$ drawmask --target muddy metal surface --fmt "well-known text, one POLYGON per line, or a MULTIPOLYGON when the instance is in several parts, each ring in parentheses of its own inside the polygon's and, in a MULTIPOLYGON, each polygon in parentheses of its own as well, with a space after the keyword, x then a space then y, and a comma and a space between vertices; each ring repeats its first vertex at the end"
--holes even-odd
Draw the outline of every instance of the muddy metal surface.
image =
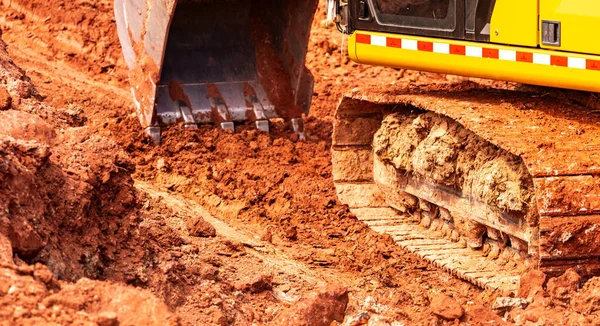
MULTIPOLYGON (((407 86, 438 89, 435 84, 453 84, 444 91, 450 94, 465 85, 460 78, 354 65, 341 52, 343 41, 330 25, 321 22, 325 17, 322 2, 313 26, 307 64, 317 78, 311 113, 306 122, 307 140, 299 143, 298 136, 276 121, 269 135, 258 132, 253 125, 241 125, 235 135, 205 125, 196 130, 183 130, 175 126, 165 131, 163 146, 153 147, 141 129, 128 91, 127 76, 112 18, 112 1, 61 1, 39 2, 4 0, 1 7, 0 24, 10 57, 31 79, 42 98, 33 97, 24 78, 1 52, 0 101, 5 89, 12 99, 3 114, 23 116, 9 120, 37 126, 27 134, 1 132, 0 176, 5 180, 27 180, 26 185, 2 181, 0 195, 11 203, 0 211, 0 232, 7 240, 1 240, 0 317, 6 324, 83 323, 135 325, 140 324, 266 324, 329 325, 336 319, 338 324, 355 325, 365 322, 373 325, 454 324, 527 324, 592 324, 596 317, 598 279, 584 280, 573 271, 552 280, 534 272, 522 279, 518 294, 526 300, 496 299, 504 294, 478 288, 454 277, 395 244, 392 238, 372 231, 337 200, 333 183, 330 151, 333 113, 342 94, 356 87, 385 89, 407 86), (15 246, 19 239, 34 239, 36 233, 40 240, 33 247, 15 246), (30 228, 17 231, 12 221, 26 221, 30 228), (46 142, 44 134, 55 135, 62 141, 46 142)), ((507 95, 507 101, 517 108, 521 95, 507 95)))

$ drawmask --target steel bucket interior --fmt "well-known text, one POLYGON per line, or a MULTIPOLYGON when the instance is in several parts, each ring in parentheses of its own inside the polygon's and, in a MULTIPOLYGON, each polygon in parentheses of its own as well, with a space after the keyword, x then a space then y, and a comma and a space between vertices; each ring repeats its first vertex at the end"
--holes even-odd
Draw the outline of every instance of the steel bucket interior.
POLYGON ((170 24, 160 77, 156 91, 156 105, 159 124, 167 124, 182 121, 187 124, 211 122, 221 124, 222 128, 233 129, 233 121, 253 120, 262 130, 269 127, 262 122, 268 119, 280 117, 289 120, 299 118, 307 112, 312 94, 313 78, 304 66, 307 44, 316 1, 230 0, 220 1, 179 1, 170 24))

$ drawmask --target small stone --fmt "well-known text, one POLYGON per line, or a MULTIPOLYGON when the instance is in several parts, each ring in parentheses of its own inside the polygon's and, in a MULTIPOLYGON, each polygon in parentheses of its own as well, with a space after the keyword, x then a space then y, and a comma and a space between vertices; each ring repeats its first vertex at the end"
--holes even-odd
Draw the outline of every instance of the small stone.
POLYGON ((118 317, 117 319, 117 314, 114 312, 102 312, 97 315, 97 316, 95 320, 98 326, 118 326, 119 324, 118 317))
POLYGON ((271 275, 260 275, 251 281, 247 288, 250 292, 255 294, 271 290, 272 288, 272 280, 273 276, 271 275))
POLYGON ((169 251, 169 253, 172 257, 177 258, 181 258, 183 255, 183 253, 179 251, 174 250, 170 250, 172 251, 169 251))
POLYGON ((42 264, 38 263, 36 263, 34 267, 34 270, 33 274, 34 278, 46 284, 48 284, 52 283, 53 279, 53 274, 51 270, 46 266, 42 264))
POLYGON ((565 301, 569 301, 572 295, 574 295, 577 290, 581 284, 581 277, 574 269, 570 268, 564 274, 559 277, 553 278, 548 281, 547 286, 547 292, 554 298, 565 301))
POLYGON ((431 300, 430 306, 432 310, 434 315, 446 320, 451 320, 460 319, 464 314, 464 309, 455 299, 448 296, 442 293, 440 293, 431 300))
POLYGON ((292 227, 287 228, 285 235, 286 238, 293 241, 297 240, 297 228, 294 226, 290 226, 292 227))
POLYGON ((202 279, 209 280, 216 280, 218 276, 219 272, 218 268, 211 265, 203 265, 201 266, 194 266, 190 268, 190 270, 193 274, 198 276, 202 279))
POLYGON ((269 243, 272 243, 272 237, 273 237, 271 232, 267 227, 263 233, 261 237, 261 241, 265 241, 269 243))
POLYGON ((528 300, 522 298, 501 297, 497 298, 492 307, 492 309, 501 312, 505 312, 513 309, 514 308, 518 308, 525 309, 531 302, 528 300))
POLYGON ((343 322, 347 305, 349 300, 347 288, 332 286, 318 293, 314 293, 308 297, 298 300, 295 304, 281 312, 274 320, 273 325, 320 326, 329 326, 336 322, 343 322))
POLYGON ((348 326, 354 326, 367 325, 370 319, 370 315, 366 312, 361 312, 361 313, 354 317, 350 319, 349 320, 347 323, 348 326))
POLYGON ((1 233, 0 234, 0 263, 3 263, 11 265, 14 263, 13 260, 13 256, 12 245, 9 239, 1 233))
POLYGON ((524 275, 520 277, 520 283, 518 292, 518 296, 522 298, 530 298, 540 291, 543 291, 543 286, 545 285, 547 276, 541 271, 532 269, 524 275))
POLYGON ((9 110, 12 104, 12 99, 10 95, 4 88, 0 88, 0 110, 9 110))
POLYGON ((206 222, 203 218, 199 217, 192 217, 187 221, 186 226, 191 236, 206 237, 216 237, 216 230, 210 223, 206 222))
POLYGON ((224 326, 229 324, 226 315, 219 308, 215 307, 214 306, 214 310, 209 313, 212 317, 212 323, 218 325, 222 325, 224 326))
POLYGON ((164 158, 159 158, 156 162, 156 169, 159 171, 163 172, 167 172, 168 170, 166 163, 164 158))

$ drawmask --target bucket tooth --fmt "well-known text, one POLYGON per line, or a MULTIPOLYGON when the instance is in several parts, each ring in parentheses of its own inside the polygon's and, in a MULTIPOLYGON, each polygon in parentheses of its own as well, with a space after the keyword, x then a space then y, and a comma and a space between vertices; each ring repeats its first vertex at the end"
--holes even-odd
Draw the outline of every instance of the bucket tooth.
POLYGON ((161 144, 161 127, 157 126, 153 126, 151 127, 147 127, 145 130, 146 135, 148 135, 151 139, 154 145, 158 145, 157 146, 161 144))
POLYGON ((232 122, 222 122, 220 125, 223 130, 227 130, 233 132, 235 131, 234 123, 232 122))
POLYGON ((255 123, 257 129, 263 132, 269 132, 269 122, 267 117, 263 106, 258 100, 255 95, 246 96, 248 101, 252 103, 252 109, 257 121, 255 123))
POLYGON ((198 127, 195 120, 191 110, 187 105, 180 105, 179 107, 181 114, 182 117, 184 121, 184 128, 189 129, 197 129, 198 127))
POLYGON ((304 126, 304 122, 303 118, 294 118, 290 120, 290 121, 294 132, 298 133, 299 137, 299 139, 304 140, 306 139, 306 136, 304 126))
POLYGON ((214 118, 218 123, 220 119, 220 125, 223 130, 235 131, 234 123, 231 119, 231 116, 227 107, 227 106, 221 98, 214 97, 210 97, 209 100, 211 106, 216 114, 214 118))
POLYGON ((268 120, 258 120, 254 123, 256 124, 256 128, 261 131, 264 132, 268 133, 270 129, 268 120))

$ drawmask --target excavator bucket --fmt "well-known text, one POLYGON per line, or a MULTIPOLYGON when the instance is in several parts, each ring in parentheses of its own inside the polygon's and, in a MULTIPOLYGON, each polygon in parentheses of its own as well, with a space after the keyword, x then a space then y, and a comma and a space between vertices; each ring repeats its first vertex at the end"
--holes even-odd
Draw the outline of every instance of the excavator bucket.
POLYGON ((252 120, 260 130, 269 131, 269 118, 283 118, 302 138, 304 134, 302 114, 308 114, 313 90, 313 77, 304 65, 311 24, 317 4, 316 0, 115 0, 115 16, 125 60, 130 72, 131 91, 139 119, 147 134, 159 145, 161 137, 161 128, 168 124, 183 123, 186 128, 194 128, 201 123, 212 123, 224 129, 234 130, 234 122, 252 120))

